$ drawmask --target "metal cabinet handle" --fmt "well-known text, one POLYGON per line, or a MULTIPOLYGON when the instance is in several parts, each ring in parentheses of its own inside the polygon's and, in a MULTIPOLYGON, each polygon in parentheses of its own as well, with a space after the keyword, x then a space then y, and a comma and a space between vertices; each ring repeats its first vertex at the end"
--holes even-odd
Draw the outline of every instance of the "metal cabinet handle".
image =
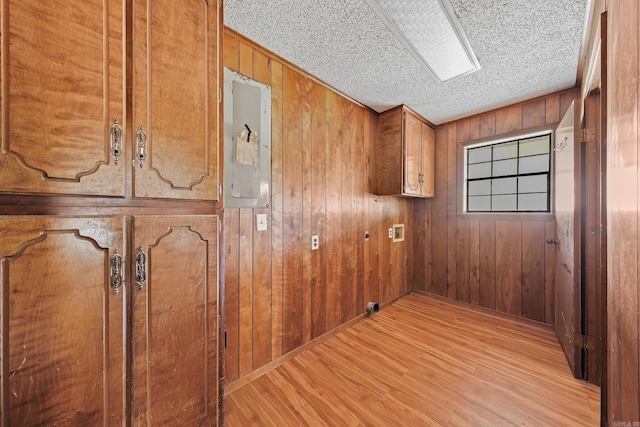
POLYGON ((146 263, 147 257, 141 246, 136 255, 136 282, 138 285, 140 290, 143 290, 144 284, 146 280, 147 275, 146 274, 146 263))
POLYGON ((120 127, 117 119, 115 119, 113 124, 110 129, 110 153, 115 162, 115 165, 117 165, 123 153, 122 136, 122 130, 120 127))
POLYGON ((141 169, 147 158, 147 150, 148 138, 146 133, 142 125, 141 125, 139 130, 136 134, 136 159, 139 164, 141 169))
POLYGON ((122 269, 122 258, 116 249, 114 254, 110 260, 110 285, 113 290, 115 295, 119 295, 119 291, 121 287, 123 282, 122 269))
POLYGON ((558 244, 559 242, 559 240, 555 239, 546 239, 546 243, 549 244, 558 244))

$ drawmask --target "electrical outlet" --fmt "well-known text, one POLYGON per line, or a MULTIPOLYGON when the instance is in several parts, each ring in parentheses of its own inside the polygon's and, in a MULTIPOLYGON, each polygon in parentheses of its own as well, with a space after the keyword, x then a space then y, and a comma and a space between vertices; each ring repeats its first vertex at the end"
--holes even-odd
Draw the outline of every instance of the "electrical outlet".
POLYGON ((318 235, 313 235, 312 237, 311 248, 312 250, 316 250, 319 249, 319 239, 318 235))
POLYGON ((393 238, 394 234, 393 236, 393 228, 389 228, 388 231, 388 236, 389 238, 393 238))

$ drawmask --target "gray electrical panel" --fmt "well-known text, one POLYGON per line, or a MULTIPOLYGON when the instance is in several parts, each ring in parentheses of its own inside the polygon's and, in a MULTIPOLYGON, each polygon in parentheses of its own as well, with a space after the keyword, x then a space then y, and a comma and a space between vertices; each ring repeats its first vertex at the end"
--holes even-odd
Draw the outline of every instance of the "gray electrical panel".
POLYGON ((271 135, 271 88, 224 67, 224 189, 223 193, 224 207, 235 208, 264 208, 270 205, 271 135))

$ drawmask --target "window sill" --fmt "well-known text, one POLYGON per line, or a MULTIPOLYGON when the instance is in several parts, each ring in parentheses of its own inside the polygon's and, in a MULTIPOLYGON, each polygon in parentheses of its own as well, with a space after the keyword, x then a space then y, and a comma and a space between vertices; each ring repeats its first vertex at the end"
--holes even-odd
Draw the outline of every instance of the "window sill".
POLYGON ((555 220, 555 214, 546 212, 540 213, 527 212, 523 213, 499 212, 465 212, 456 214, 459 219, 486 221, 494 220, 515 221, 538 221, 545 222, 555 220))

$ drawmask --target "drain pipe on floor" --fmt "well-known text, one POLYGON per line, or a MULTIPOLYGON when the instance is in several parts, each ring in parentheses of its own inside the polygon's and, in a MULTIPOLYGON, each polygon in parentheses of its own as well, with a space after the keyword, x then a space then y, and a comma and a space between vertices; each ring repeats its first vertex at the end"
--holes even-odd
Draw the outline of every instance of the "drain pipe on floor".
POLYGON ((375 302, 368 302, 366 308, 367 312, 372 313, 377 313, 379 310, 379 304, 375 302))

